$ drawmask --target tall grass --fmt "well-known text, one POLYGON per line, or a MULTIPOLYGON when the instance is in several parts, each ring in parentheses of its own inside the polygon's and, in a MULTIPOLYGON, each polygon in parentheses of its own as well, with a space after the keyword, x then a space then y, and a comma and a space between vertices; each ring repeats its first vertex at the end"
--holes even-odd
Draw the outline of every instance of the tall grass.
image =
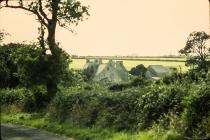
POLYGON ((156 128, 150 129, 152 130, 143 131, 137 132, 139 131, 132 132, 128 132, 124 131, 118 132, 114 130, 110 129, 89 128, 86 128, 76 127, 70 124, 55 122, 57 121, 52 121, 43 113, 36 113, 30 114, 26 113, 8 114, 3 114, 5 113, 1 114, 1 123, 11 123, 15 124, 31 126, 37 128, 42 129, 59 134, 61 134, 65 135, 69 137, 73 137, 76 140, 174 140, 179 138, 179 136, 175 131, 169 130, 165 130, 156 128))

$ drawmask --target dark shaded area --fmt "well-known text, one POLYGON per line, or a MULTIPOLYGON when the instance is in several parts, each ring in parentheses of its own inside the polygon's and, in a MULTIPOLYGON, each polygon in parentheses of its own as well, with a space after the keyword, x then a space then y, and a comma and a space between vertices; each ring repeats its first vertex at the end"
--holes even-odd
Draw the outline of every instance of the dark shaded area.
POLYGON ((147 70, 144 66, 145 65, 141 64, 139 65, 138 65, 135 67, 131 69, 129 73, 135 76, 140 76, 144 77, 147 70))

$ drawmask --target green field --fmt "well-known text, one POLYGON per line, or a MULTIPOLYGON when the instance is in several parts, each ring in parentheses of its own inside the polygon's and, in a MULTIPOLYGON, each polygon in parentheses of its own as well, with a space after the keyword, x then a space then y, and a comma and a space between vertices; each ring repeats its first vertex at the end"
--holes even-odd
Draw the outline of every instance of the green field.
MULTIPOLYGON (((125 66, 127 70, 129 70, 133 67, 138 66, 136 65, 142 64, 146 67, 148 67, 150 65, 162 65, 168 67, 175 67, 179 70, 180 70, 180 66, 182 71, 187 71, 188 69, 189 68, 185 66, 185 63, 183 58, 177 58, 179 59, 173 58, 174 59, 170 58, 157 58, 162 60, 154 61, 158 59, 152 58, 153 59, 149 58, 143 58, 145 59, 149 59, 147 60, 135 60, 137 59, 133 60, 129 59, 130 60, 122 60, 124 65, 125 66), (184 61, 183 62, 179 61, 180 59, 184 61), (166 61, 169 60, 171 61, 166 61)), ((73 59, 71 65, 70 63, 70 68, 77 69, 82 69, 84 66, 86 62, 86 60, 84 59, 73 59)), ((105 63, 109 60, 103 60, 104 64, 105 63)))

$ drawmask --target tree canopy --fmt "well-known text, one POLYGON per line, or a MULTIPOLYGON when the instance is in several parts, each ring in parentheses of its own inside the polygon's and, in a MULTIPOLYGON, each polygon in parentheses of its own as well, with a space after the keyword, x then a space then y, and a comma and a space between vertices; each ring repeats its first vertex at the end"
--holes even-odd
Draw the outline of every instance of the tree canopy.
POLYGON ((147 69, 145 68, 143 64, 139 64, 141 65, 136 65, 138 66, 134 67, 130 70, 130 74, 134 75, 135 76, 143 76, 144 77, 147 69))
MULTIPOLYGON (((71 25, 78 25, 79 22, 84 20, 89 14, 87 6, 83 6, 79 0, 18 0, 14 1, 10 0, 1 0, 0 9, 4 8, 21 9, 26 11, 36 16, 37 20, 41 26, 38 30, 39 30, 40 36, 38 37, 39 43, 38 47, 42 48, 41 49, 41 55, 37 48, 32 47, 32 49, 23 47, 19 49, 20 53, 17 53, 17 60, 22 66, 17 70, 27 76, 20 77, 20 80, 28 81, 26 79, 37 79, 34 81, 32 80, 32 84, 38 81, 44 81, 47 87, 48 93, 52 95, 52 96, 56 94, 57 90, 57 85, 60 80, 62 76, 69 68, 69 56, 61 49, 56 41, 56 29, 57 25, 68 29, 72 31, 71 25), (46 50, 50 50, 50 54, 46 54, 46 50), (47 31, 47 38, 45 38, 45 31, 47 31), (41 76, 37 76, 38 73, 41 76), (26 58, 30 58, 29 60, 26 58)), ((0 36, 2 39, 2 34, 0 36)), ((21 74, 18 75, 21 76, 21 74)))
POLYGON ((31 1, 25 0, 16 0, 18 1, 5 0, 5 3, 1 1, 1 6, 0 8, 8 8, 21 9, 33 14, 36 15, 37 19, 40 23, 43 28, 41 29, 45 30, 45 28, 48 32, 47 39, 47 43, 52 55, 57 56, 55 55, 59 56, 60 49, 58 47, 56 43, 55 36, 56 28, 57 24, 61 26, 70 30, 72 30, 70 25, 76 25, 81 21, 83 20, 85 16, 89 15, 87 6, 83 6, 80 1, 76 0, 44 0, 46 1, 40 0, 29 0, 31 1))
POLYGON ((198 70, 203 69, 207 70, 209 66, 208 56, 210 55, 210 48, 207 44, 207 40, 209 40, 210 38, 210 36, 204 32, 203 31, 199 32, 194 32, 190 34, 187 40, 186 45, 184 48, 179 51, 182 54, 186 55, 188 58, 186 65, 192 65, 197 66, 198 70))
POLYGON ((1 42, 2 41, 4 37, 4 33, 0 31, 0 44, 1 42))
POLYGON ((2 42, 5 37, 6 36, 10 34, 6 32, 5 31, 0 29, 0 43, 2 43, 2 42))

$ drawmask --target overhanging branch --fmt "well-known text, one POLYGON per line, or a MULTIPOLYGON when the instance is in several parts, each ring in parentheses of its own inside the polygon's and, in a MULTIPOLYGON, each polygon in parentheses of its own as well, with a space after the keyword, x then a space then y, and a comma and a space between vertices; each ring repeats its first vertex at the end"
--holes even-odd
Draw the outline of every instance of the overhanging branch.
POLYGON ((39 0, 39 11, 42 16, 49 22, 49 20, 45 12, 43 11, 42 2, 43 1, 39 0))
POLYGON ((58 19, 57 18, 58 24, 59 26, 64 28, 73 33, 74 33, 74 30, 73 30, 69 27, 64 24, 62 24, 62 22, 58 19))
POLYGON ((35 11, 28 8, 22 6, 18 6, 6 5, 7 6, 3 6, 0 8, 5 8, 3 7, 8 8, 21 9, 25 10, 32 13, 36 15, 41 22, 47 27, 48 25, 42 17, 38 12, 39 11, 35 11))

